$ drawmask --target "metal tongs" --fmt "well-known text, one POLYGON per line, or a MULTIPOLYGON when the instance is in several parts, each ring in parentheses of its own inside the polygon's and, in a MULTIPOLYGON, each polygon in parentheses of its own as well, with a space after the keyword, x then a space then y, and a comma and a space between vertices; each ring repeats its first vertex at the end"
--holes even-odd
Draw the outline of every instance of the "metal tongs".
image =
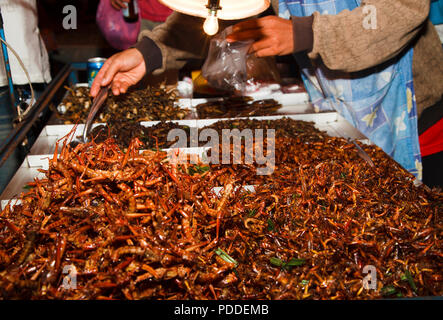
POLYGON ((94 119, 97 113, 103 104, 106 100, 108 93, 109 86, 104 86, 106 87, 101 87, 97 95, 94 99, 84 127, 83 133, 82 138, 83 136, 83 142, 86 143, 87 141, 87 137, 91 128, 94 119))
POLYGON ((373 168, 375 168, 375 165, 370 156, 358 145, 356 141, 352 139, 352 143, 354 144, 357 149, 357 152, 360 157, 373 168))

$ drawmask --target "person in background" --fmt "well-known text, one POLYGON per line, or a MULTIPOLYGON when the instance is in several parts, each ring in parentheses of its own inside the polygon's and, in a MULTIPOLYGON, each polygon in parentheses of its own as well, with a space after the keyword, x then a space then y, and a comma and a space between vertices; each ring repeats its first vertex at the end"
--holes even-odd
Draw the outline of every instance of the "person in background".
MULTIPOLYGON (((34 86, 37 90, 51 81, 50 68, 48 54, 40 33, 38 26, 38 20, 36 0, 22 0, 20 1, 6 0, 1 1, 1 13, 3 18, 6 41, 15 50, 22 60, 34 86)), ((15 55, 8 49, 12 77, 14 85, 21 89, 28 90, 28 80, 15 55)), ((8 80, 4 65, 3 59, 0 59, 0 90, 3 92, 8 90, 8 80)), ((2 111, 4 106, 2 103, 2 111)))
MULTIPOLYGON (((43 92, 45 87, 51 80, 50 68, 48 54, 40 33, 38 26, 38 20, 36 0, 1 0, 1 11, 6 40, 19 56, 27 70, 34 89, 35 99, 43 92)), ((4 65, 3 58, 1 58, 0 67, 0 144, 8 136, 13 127, 13 112, 12 105, 9 93, 8 80, 4 65)), ((16 103, 21 100, 27 100, 30 96, 30 91, 27 78, 15 55, 8 49, 8 54, 15 94, 16 103)), ((17 148, 0 169, 0 192, 2 191, 18 167, 21 163, 21 151, 17 148)))
MULTIPOLYGON (((164 22, 168 16, 172 13, 172 10, 158 2, 158 0, 138 0, 138 4, 140 12, 141 18, 141 31, 146 29, 151 30, 158 25, 164 22)), ((111 0, 111 4, 115 9, 120 10, 126 6, 126 3, 130 0, 111 0)))
MULTIPOLYGON (((272 4, 279 17, 271 16, 245 21, 234 25, 232 34, 228 36, 227 41, 254 40, 250 52, 260 57, 293 54, 301 70, 304 83, 312 102, 318 111, 336 110, 358 129, 406 169, 429 186, 443 186, 443 168, 441 162, 443 151, 443 51, 436 30, 429 20, 430 0, 368 0, 362 3, 352 0, 306 0, 302 2, 286 0, 273 0, 272 4), (368 13, 375 12, 375 19, 368 25, 368 13), (431 156, 431 161, 421 161, 431 156)), ((182 15, 174 12, 164 24, 151 31, 143 31, 137 46, 110 57, 98 74, 91 88, 91 93, 94 97, 101 86, 110 85, 114 94, 123 93, 147 74, 160 72, 166 68, 180 68, 186 59, 204 59, 207 53, 207 39, 202 30, 203 19, 182 15)))

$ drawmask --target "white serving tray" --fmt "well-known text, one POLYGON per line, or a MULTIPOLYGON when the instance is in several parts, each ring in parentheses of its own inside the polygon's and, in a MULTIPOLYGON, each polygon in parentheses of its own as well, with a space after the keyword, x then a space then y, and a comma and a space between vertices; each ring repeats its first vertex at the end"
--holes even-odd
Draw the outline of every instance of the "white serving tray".
MULTIPOLYGON (((266 116, 260 116, 236 118, 203 119, 187 120, 174 120, 166 122, 172 122, 192 128, 202 128, 219 121, 226 120, 248 119, 267 120, 275 120, 285 117, 296 120, 313 121, 319 130, 326 131, 329 135, 357 139, 366 139, 363 135, 336 112, 330 112, 326 113, 302 114, 266 116)), ((29 153, 31 155, 51 154, 54 152, 56 143, 71 132, 76 125, 46 125, 36 140, 29 153)), ((74 137, 82 136, 84 125, 80 124, 75 127, 74 137)), ((148 127, 155 125, 161 121, 148 121, 139 123, 143 126, 148 127)), ((100 125, 100 123, 95 123, 92 127, 100 125)))

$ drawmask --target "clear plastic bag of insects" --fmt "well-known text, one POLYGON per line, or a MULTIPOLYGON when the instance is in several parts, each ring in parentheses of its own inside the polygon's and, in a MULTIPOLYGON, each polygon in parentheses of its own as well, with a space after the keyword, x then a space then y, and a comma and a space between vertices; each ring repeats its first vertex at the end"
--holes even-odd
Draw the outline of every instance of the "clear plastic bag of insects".
POLYGON ((249 54, 247 58, 246 64, 247 70, 247 79, 242 92, 243 95, 259 95, 257 96, 263 95, 265 96, 270 94, 275 91, 279 91, 281 89, 280 82, 281 84, 281 79, 274 57, 257 57, 253 54, 249 54))
POLYGON ((231 43, 226 41, 226 36, 232 32, 232 28, 228 27, 211 40, 208 55, 202 68, 202 74, 209 84, 215 88, 226 91, 243 91, 247 78, 247 65, 246 63, 248 51, 253 41, 239 41, 231 43))
POLYGON ((232 32, 232 27, 228 27, 221 33, 211 40, 209 49, 208 56, 202 68, 202 75, 212 87, 221 90, 234 92, 237 94, 247 94, 260 89, 267 85, 280 83, 280 76, 273 58, 269 57, 265 58, 259 58, 252 54, 247 53, 254 40, 244 41, 239 41, 231 43, 226 41, 226 36, 232 32))

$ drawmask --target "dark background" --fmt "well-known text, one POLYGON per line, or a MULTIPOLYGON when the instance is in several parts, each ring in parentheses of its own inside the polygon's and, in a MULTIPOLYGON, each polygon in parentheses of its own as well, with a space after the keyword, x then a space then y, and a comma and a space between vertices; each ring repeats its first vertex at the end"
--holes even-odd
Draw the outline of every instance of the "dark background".
POLYGON ((52 76, 56 75, 58 71, 65 63, 85 62, 92 57, 108 57, 116 52, 106 41, 96 24, 96 10, 100 0, 37 0, 39 20, 39 28, 47 48, 50 59, 52 76), (76 7, 77 11, 77 29, 67 30, 63 29, 63 19, 67 15, 62 13, 65 5, 72 5, 76 7))
MULTIPOLYGON (((39 28, 46 45, 49 54, 51 65, 51 72, 54 77, 62 66, 67 63, 85 62, 92 57, 104 57, 106 58, 119 51, 112 48, 106 41, 96 23, 96 12, 100 0, 37 0, 39 19, 39 28), (63 8, 67 5, 74 5, 77 9, 77 30, 65 30, 62 23, 66 14, 63 14, 63 8)), ((298 71, 293 56, 289 55, 290 56, 276 57, 276 60, 283 77, 286 76, 292 77, 298 75, 298 71)), ((197 68, 190 63, 181 73, 187 73, 197 68)), ((273 14, 271 7, 267 11, 263 12, 261 16, 273 14)), ((79 73, 80 82, 87 82, 81 77, 86 75, 79 73)))

